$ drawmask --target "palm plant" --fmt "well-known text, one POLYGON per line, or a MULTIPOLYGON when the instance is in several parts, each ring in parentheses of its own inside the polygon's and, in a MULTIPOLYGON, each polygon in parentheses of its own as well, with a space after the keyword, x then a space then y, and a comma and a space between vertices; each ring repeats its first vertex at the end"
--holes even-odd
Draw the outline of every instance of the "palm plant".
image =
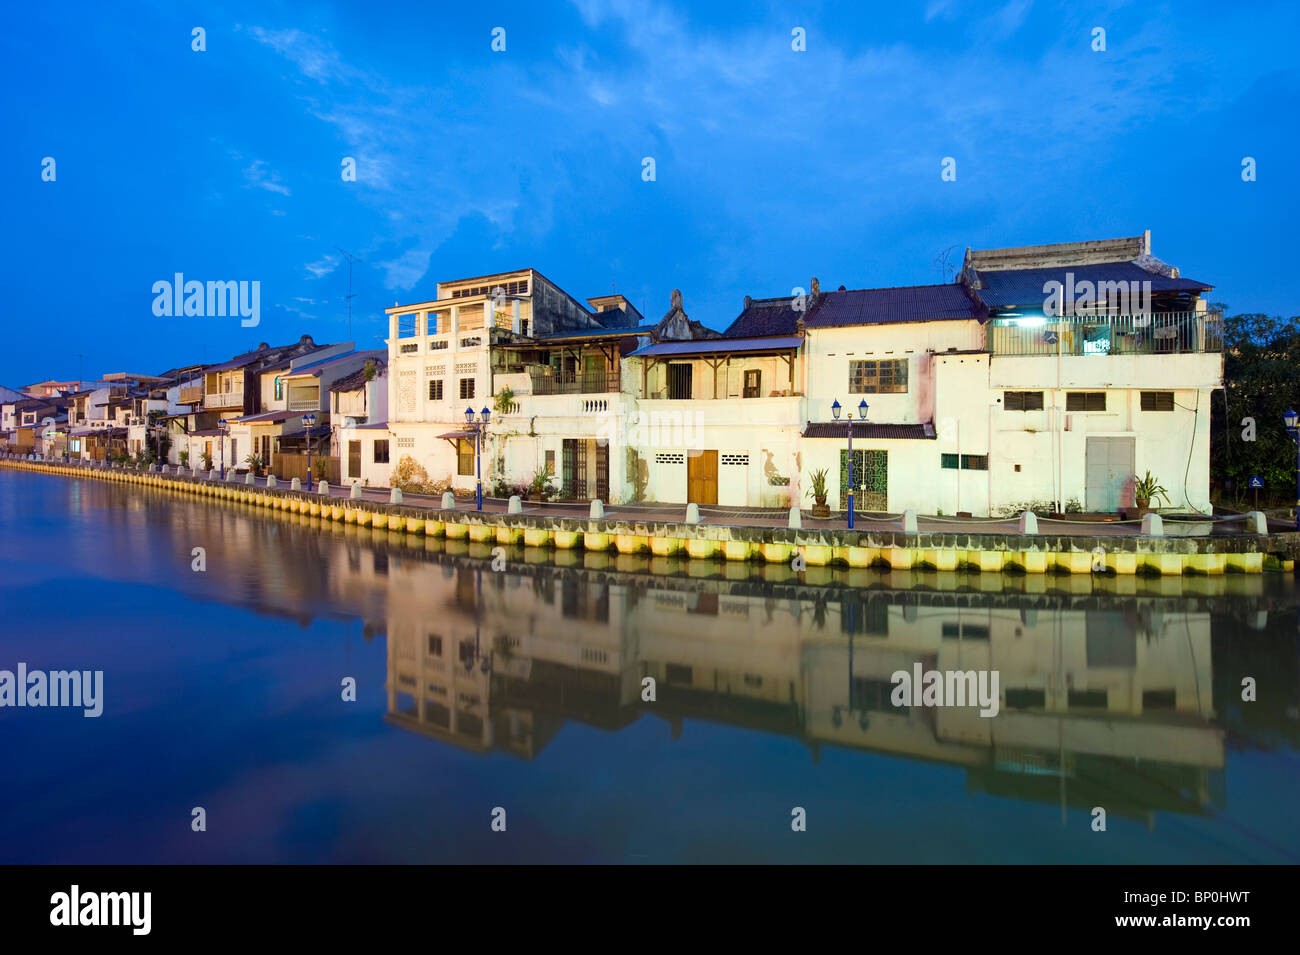
POLYGON ((1134 475, 1134 493, 1137 506, 1141 508, 1148 506, 1152 499, 1158 497, 1169 503, 1169 499, 1167 491, 1151 473, 1148 469, 1142 479, 1134 475))

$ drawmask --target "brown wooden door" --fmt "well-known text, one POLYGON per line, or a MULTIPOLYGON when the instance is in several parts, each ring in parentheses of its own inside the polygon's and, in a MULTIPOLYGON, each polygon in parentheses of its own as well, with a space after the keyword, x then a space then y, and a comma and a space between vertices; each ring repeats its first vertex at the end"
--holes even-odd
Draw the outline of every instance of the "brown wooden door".
POLYGON ((688 502, 700 505, 716 505, 718 490, 718 462, 716 450, 701 450, 688 455, 688 502))

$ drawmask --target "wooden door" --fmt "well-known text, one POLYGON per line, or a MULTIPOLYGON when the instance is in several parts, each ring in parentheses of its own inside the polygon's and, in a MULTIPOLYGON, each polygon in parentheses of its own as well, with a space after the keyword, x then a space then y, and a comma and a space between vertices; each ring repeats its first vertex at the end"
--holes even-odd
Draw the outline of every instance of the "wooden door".
POLYGON ((352 478, 359 478, 361 475, 361 442, 358 440, 348 442, 348 476, 352 478))
POLYGON ((700 505, 716 505, 718 498, 718 452, 714 450, 701 450, 688 455, 688 502, 700 505))

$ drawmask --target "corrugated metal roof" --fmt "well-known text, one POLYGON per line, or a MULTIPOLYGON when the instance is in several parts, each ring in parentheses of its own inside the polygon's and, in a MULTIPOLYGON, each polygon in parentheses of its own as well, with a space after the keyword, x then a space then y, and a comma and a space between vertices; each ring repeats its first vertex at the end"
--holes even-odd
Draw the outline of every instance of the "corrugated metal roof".
POLYGON ((660 343, 647 346, 631 353, 626 357, 654 357, 672 355, 785 351, 798 348, 804 340, 797 336, 779 336, 777 337, 737 339, 711 339, 660 343))
MULTIPOLYGON (((853 427, 853 438, 874 439, 933 439, 937 437, 932 423, 915 424, 863 423, 855 421, 853 427)), ((848 421, 832 421, 830 422, 809 422, 803 433, 804 438, 825 438, 846 440, 848 436, 848 421)))
POLYGON ((982 319, 985 313, 958 283, 947 284, 824 292, 804 320, 808 328, 913 322, 982 319))
POLYGON ((795 298, 780 298, 763 300, 751 300, 749 304, 723 333, 723 337, 728 339, 791 335, 796 333, 798 318, 806 312, 794 308, 795 298))
POLYGON ((1049 296, 1043 287, 1053 281, 1060 282, 1063 287, 1067 285, 1067 277, 1071 275, 1076 291, 1080 282, 1151 282, 1151 292, 1208 290, 1213 287, 1187 278, 1171 278, 1150 272, 1131 262, 1117 262, 1091 265, 1011 270, 978 271, 982 288, 975 290, 980 299, 991 308, 1022 306, 1041 307, 1049 296))
POLYGON ((292 411, 280 411, 260 413, 256 415, 235 418, 234 420, 244 424, 263 423, 278 423, 293 418, 300 418, 304 415, 316 412, 292 411))
MULTIPOLYGON (((653 325, 619 328, 597 328, 555 332, 534 337, 537 342, 545 342, 569 339, 581 339, 597 337, 611 337, 642 336, 650 334, 654 327, 653 325)), ((531 347, 526 343, 508 343, 524 347, 531 347)))

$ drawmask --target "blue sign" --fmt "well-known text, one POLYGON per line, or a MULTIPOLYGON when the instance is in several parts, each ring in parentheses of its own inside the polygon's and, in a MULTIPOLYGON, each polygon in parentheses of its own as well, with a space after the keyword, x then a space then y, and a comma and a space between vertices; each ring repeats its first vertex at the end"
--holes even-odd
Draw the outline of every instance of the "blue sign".
POLYGON ((1058 333, 1055 331, 1047 331, 1043 333, 1044 342, 1047 344, 1052 345, 1057 343, 1058 339, 1058 333))
POLYGON ((1263 480, 1257 476, 1252 476, 1249 480, 1249 487, 1253 489, 1261 489, 1265 486, 1263 480))

